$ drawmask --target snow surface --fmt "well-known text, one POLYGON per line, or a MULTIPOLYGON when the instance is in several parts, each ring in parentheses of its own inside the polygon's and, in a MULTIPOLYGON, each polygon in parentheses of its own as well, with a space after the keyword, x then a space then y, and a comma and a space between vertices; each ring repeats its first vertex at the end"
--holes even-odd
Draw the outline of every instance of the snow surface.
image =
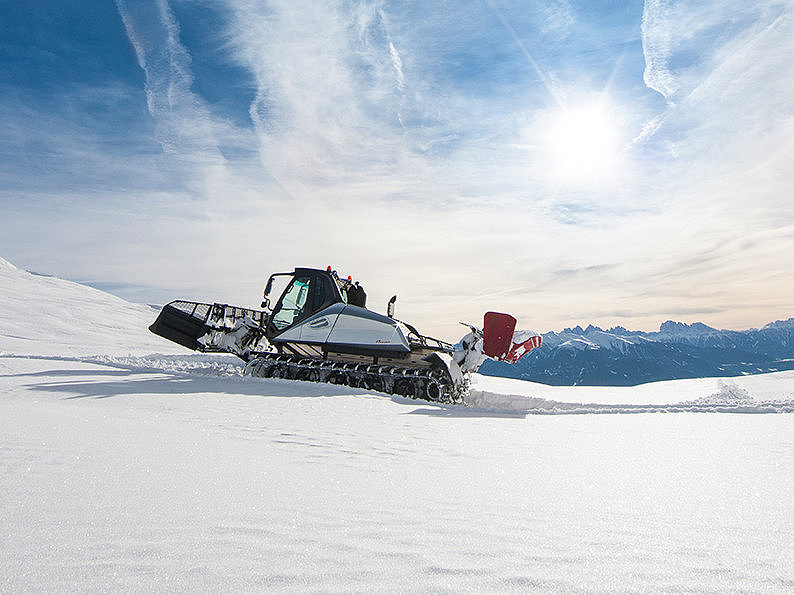
POLYGON ((794 372, 736 378, 671 381, 632 387, 556 387, 476 375, 469 407, 442 406, 343 387, 239 376, 239 359, 196 355, 147 332, 156 312, 74 283, 25 273, 0 260, 0 555, 0 592, 126 591, 447 592, 540 591, 725 591, 792 592, 794 581, 794 372))
POLYGON ((152 323, 158 311, 150 306, 130 303, 115 296, 90 287, 50 276, 39 275, 18 269, 0 257, 0 352, 58 355, 123 354, 144 354, 159 351, 167 353, 185 353, 184 349, 171 345, 148 331, 148 325, 152 323))

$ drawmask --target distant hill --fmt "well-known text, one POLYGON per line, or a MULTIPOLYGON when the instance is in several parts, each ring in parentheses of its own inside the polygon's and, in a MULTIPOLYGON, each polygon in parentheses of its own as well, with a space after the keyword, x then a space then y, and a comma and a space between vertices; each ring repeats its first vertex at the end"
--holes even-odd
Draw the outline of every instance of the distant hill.
POLYGON ((162 353, 186 353, 186 350, 149 332, 148 327, 158 313, 151 306, 130 303, 118 297, 91 287, 52 276, 34 273, 19 269, 0 257, 0 353, 66 356, 109 354, 120 355, 162 353))
POLYGON ((479 370, 483 374, 528 380, 554 385, 589 385, 628 386, 654 381, 706 377, 726 377, 794 369, 794 318, 768 324, 762 328, 743 331, 718 330, 701 323, 688 324, 671 321, 663 323, 658 332, 646 333, 617 327, 606 330, 591 325, 584 329, 579 326, 545 334, 543 345, 514 365, 488 361, 479 370))

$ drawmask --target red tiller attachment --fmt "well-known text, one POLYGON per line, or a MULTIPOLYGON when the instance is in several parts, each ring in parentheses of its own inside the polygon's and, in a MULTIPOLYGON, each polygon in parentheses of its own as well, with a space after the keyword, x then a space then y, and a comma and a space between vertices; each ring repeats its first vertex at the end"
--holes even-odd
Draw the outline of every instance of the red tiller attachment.
POLYGON ((487 312, 484 316, 483 341, 483 353, 488 356, 499 361, 505 361, 511 363, 516 363, 523 356, 542 344, 542 337, 531 331, 515 331, 516 319, 509 314, 493 312, 487 312))

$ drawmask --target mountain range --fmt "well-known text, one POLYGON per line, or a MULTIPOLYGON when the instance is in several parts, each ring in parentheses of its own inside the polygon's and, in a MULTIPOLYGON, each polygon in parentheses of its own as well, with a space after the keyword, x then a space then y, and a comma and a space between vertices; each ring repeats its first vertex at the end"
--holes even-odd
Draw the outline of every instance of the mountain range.
POLYGON ((794 369, 794 318, 769 323, 761 328, 741 331, 719 330, 699 322, 691 324, 672 321, 663 322, 658 332, 631 331, 619 326, 605 330, 595 326, 567 328, 563 331, 543 334, 543 345, 513 365, 487 360, 480 369, 482 374, 528 380, 553 385, 581 385, 630 386, 654 381, 704 377, 726 377, 794 369))

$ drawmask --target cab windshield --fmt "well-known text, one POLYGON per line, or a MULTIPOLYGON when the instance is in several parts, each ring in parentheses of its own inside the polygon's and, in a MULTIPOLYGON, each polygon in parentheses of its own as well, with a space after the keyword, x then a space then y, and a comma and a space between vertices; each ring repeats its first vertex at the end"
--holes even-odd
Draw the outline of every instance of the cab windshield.
POLYGON ((271 318, 272 324, 279 330, 285 329, 304 317, 309 294, 310 279, 307 275, 294 278, 286 291, 271 318))

